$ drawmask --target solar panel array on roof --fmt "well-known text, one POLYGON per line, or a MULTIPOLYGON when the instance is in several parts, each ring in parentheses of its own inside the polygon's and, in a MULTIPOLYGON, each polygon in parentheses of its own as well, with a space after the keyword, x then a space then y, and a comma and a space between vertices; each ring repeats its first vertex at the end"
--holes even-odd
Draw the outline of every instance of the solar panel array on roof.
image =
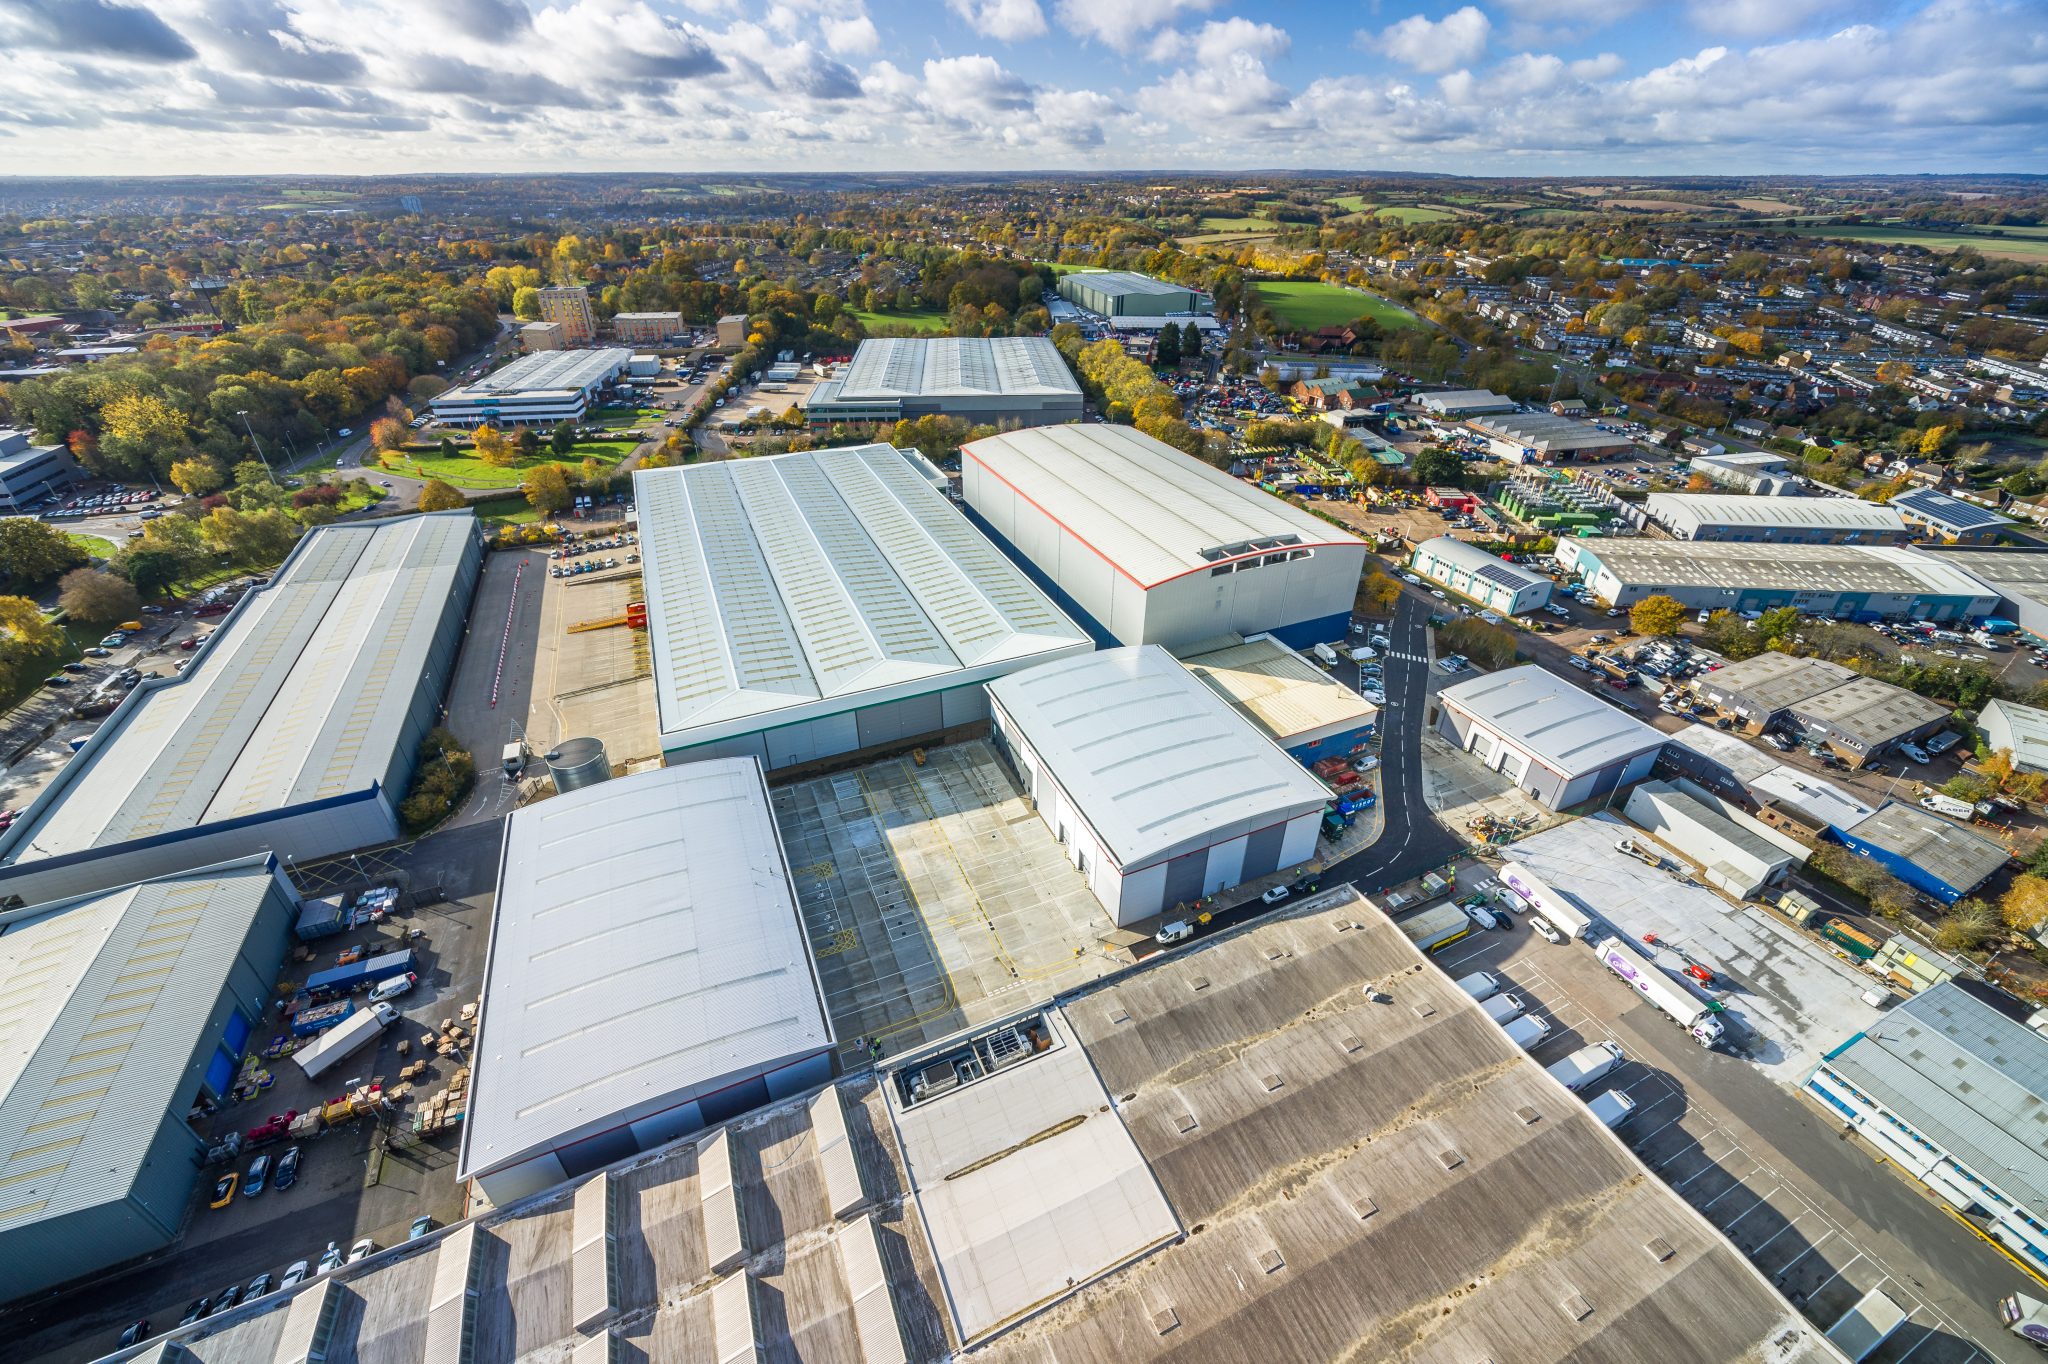
POLYGON ((638 473, 636 481, 660 723, 665 732, 949 673, 984 663, 1070 646, 1086 638, 889 445, 870 445, 638 473))
POLYGON ((1911 516, 1952 532, 1961 533, 2010 523, 2007 518, 1987 508, 1928 489, 1916 489, 1893 496, 1890 506, 1911 516))

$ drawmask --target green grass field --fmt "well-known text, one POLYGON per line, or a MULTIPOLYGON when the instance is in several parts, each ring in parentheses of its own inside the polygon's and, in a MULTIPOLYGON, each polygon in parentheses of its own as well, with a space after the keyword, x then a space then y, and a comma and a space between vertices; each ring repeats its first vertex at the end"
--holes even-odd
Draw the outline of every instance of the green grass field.
POLYGON ((73 532, 67 534, 67 538, 80 549, 97 559, 111 558, 118 551, 118 546, 113 542, 100 537, 73 532))
POLYGON ((1100 267, 1040 260, 1031 262, 1033 265, 1056 276, 1072 273, 1097 269, 1100 267))
POLYGON ((513 466, 500 468, 488 465, 464 450, 451 458, 437 453, 404 453, 392 471, 410 477, 442 480, 459 489, 517 488, 526 470, 544 463, 560 464, 572 479, 580 476, 582 460, 595 457, 609 469, 621 462, 636 446, 631 440, 585 440, 579 442, 572 454, 564 460, 549 456, 519 461, 513 466))
POLYGON ((1804 230, 1800 235, 1824 239, 1857 241, 1878 245, 1912 245, 1935 251, 1951 251, 1970 248, 1987 257, 2033 263, 2048 262, 2048 229, 2029 227, 2009 227, 2001 229, 2003 236, 1992 236, 1984 232, 1960 232, 1902 226, 1894 227, 1869 226, 1865 227, 1820 227, 1804 230))
POLYGON ((1353 194, 1332 197, 1324 202, 1351 213, 1362 213, 1369 207, 1369 200, 1363 195, 1353 194))
POLYGON ((541 514, 529 504, 521 495, 480 500, 471 504, 474 512, 480 521, 491 526, 510 524, 528 524, 537 522, 542 519, 541 514))
POLYGON ((600 409, 590 423, 606 430, 624 430, 643 427, 660 422, 665 414, 657 409, 647 408, 631 408, 614 406, 600 409))
POLYGON ((1238 216, 1234 217, 1202 217, 1199 224, 1205 233, 1230 232, 1276 232, 1280 225, 1270 219, 1259 217, 1238 216))
POLYGON ((1367 316, 1388 329, 1423 326, 1421 320, 1384 299, 1335 285, 1309 281, 1266 282, 1254 286, 1277 320, 1289 326, 1304 329, 1343 325, 1367 316))
POLYGON ((1393 220, 1406 224, 1417 224, 1444 221, 1456 218, 1456 214, 1448 209, 1410 205, 1382 207, 1378 209, 1375 216, 1393 220))
POLYGON ((859 310, 849 310, 870 331, 889 328, 905 328, 921 332, 942 332, 947 324, 947 315, 943 311, 928 308, 904 312, 875 312, 859 310))

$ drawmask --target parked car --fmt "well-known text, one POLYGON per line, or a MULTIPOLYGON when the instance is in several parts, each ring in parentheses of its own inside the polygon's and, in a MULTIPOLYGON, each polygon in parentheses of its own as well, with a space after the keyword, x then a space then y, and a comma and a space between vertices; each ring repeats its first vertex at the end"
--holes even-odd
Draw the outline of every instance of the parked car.
POLYGON ((347 1262, 353 1263, 361 1260, 377 1252, 379 1248, 372 1238, 365 1237, 354 1244, 347 1255, 347 1262))
POLYGON ((202 1297, 190 1305, 180 1321, 180 1326, 193 1324, 205 1318, 208 1314, 212 1306, 211 1298, 202 1297))
POLYGON ((408 1232, 407 1240, 418 1239, 428 1234, 435 1229, 435 1223, 432 1215, 422 1215, 413 1221, 408 1232))
POLYGON ((242 1192, 245 1197, 254 1197, 264 1191, 271 1161, 268 1152, 257 1156, 251 1164, 245 1177, 242 1192))
POLYGON ((117 1342, 118 1347, 127 1347, 137 1344, 150 1336, 150 1322, 145 1318, 132 1324, 123 1331, 117 1342))
POLYGON ((111 656, 111 650, 105 647, 95 646, 83 651, 86 656, 96 658, 105 658, 111 656))
POLYGON ((310 1272, 309 1262, 301 1258, 288 1266, 278 1284, 280 1290, 293 1288, 307 1278, 310 1272))
POLYGON ((1568 940, 1567 936, 1546 918, 1540 914, 1530 916, 1529 923, 1531 928, 1551 944, 1564 945, 1568 940))
POLYGON ((242 1301, 242 1288, 238 1283, 227 1287, 216 1296, 210 1310, 207 1314, 209 1317, 222 1314, 232 1309, 242 1301))
POLYGON ((1291 893, 1287 886, 1273 886, 1261 895, 1261 903, 1268 905, 1278 904, 1288 899, 1291 893))
POLYGON ((231 1204, 241 1176, 231 1171, 219 1178, 216 1183, 210 1207, 214 1209, 223 1209, 231 1204))
POLYGON ((266 1270, 252 1280, 243 1294, 243 1301, 251 1302, 274 1291, 273 1276, 266 1270))
POLYGON ((273 1187, 280 1192, 290 1188, 296 1182, 301 1156, 300 1147, 293 1146, 279 1156, 272 1178, 273 1187))
POLYGON ((335 1242, 330 1242, 319 1262, 319 1272, 326 1273, 339 1268, 346 1262, 346 1255, 335 1242))

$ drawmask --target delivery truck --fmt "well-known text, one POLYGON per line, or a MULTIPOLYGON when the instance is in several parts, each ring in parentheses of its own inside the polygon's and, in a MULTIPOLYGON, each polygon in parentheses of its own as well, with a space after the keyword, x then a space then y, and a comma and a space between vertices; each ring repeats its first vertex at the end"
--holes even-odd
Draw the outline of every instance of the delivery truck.
POLYGON ((1872 1290, 1850 1307, 1825 1333, 1828 1340, 1853 1364, 1857 1364, 1868 1357, 1907 1320, 1907 1313, 1882 1291, 1872 1290))
POLYGON ((1572 940, 1584 937, 1593 924, 1590 918, 1562 896, 1545 885, 1521 864, 1511 861, 1503 864, 1500 874, 1501 883, 1572 940))
POLYGON ((352 1000, 345 998, 298 1010, 292 1015, 290 1028, 293 1035, 299 1037, 312 1037, 346 1020, 355 1011, 352 1000))
POLYGON ((317 1041, 295 1053, 293 1057, 309 1080, 314 1080, 382 1034, 383 1030, 400 1017, 389 1004, 380 1004, 353 1014, 342 1023, 321 1034, 317 1041))
POLYGON ((303 987, 304 992, 316 1000, 332 999, 350 994, 387 978, 414 970, 413 952, 405 949, 316 973, 309 977, 303 987))
POLYGON ((1971 821, 1976 813, 1976 806, 1972 803, 1937 792, 1930 792, 1920 798, 1919 803, 1922 808, 1950 818, 1966 822, 1971 821))
POLYGON ((1704 1004, 1654 962, 1621 938, 1609 936, 1596 945, 1596 953, 1608 969, 1632 987, 1657 1009, 1685 1029, 1699 1046, 1711 1048, 1723 1039, 1727 1028, 1719 1016, 1723 1006, 1717 1001, 1704 1004))
POLYGON ((1573 1092, 1588 1086, 1624 1063, 1626 1056, 1618 1044, 1611 1040, 1586 1046, 1546 1068, 1548 1073, 1573 1092))
POLYGON ((1473 921, 1458 904, 1444 903, 1396 920, 1396 925, 1421 952, 1430 953, 1452 944, 1469 935, 1474 929, 1473 921))
POLYGON ((1323 665, 1327 667, 1336 665, 1340 657, 1336 649, 1328 643, 1318 643, 1313 646, 1314 655, 1323 665))

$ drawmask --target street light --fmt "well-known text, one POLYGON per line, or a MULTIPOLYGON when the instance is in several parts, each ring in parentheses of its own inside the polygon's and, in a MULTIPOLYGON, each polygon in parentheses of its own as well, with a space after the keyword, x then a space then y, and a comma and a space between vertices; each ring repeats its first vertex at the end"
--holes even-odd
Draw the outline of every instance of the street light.
POLYGON ((236 414, 244 420, 245 429, 270 481, 276 486, 277 481, 259 441, 254 435, 247 410, 238 410, 236 414))

